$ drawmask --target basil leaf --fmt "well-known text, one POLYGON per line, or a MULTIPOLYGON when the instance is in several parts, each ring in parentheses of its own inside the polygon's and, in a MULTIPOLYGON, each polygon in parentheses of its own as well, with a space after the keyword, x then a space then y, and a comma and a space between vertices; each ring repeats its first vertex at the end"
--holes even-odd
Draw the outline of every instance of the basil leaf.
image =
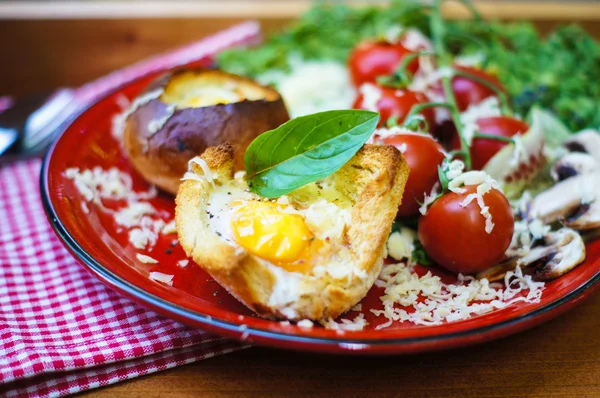
POLYGON ((264 133, 257 137, 247 149, 244 160, 247 174, 247 180, 251 191, 267 198, 278 197, 309 183, 331 175, 344 165, 363 145, 374 131, 379 120, 379 114, 373 112, 358 110, 338 110, 318 113, 293 119, 273 130, 264 133))

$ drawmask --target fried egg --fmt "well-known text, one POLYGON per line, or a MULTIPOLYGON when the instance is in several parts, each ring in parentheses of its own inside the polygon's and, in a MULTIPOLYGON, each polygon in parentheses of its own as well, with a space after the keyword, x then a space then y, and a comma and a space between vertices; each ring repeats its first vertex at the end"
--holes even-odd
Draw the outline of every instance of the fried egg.
POLYGON ((348 310, 364 297, 380 272, 386 248, 386 240, 402 196, 408 169, 400 153, 392 147, 366 145, 341 169, 326 179, 309 184, 277 199, 263 198, 249 190, 243 173, 233 174, 233 151, 229 145, 209 148, 202 156, 193 159, 176 198, 176 220, 179 239, 186 253, 224 287, 253 311, 267 318, 298 320, 302 319, 321 320, 334 318, 348 310))

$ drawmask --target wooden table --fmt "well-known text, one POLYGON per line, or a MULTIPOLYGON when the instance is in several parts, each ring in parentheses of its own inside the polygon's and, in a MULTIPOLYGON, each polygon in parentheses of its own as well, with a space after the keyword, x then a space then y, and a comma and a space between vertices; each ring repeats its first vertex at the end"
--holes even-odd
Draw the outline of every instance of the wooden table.
MULTIPOLYGON (((327 356, 254 348, 151 375, 83 394, 89 396, 165 397, 170 396, 283 396, 292 397, 341 395, 347 396, 484 397, 532 396, 539 397, 600 397, 600 293, 562 317, 532 330, 492 343, 458 350, 409 356, 380 358, 327 356)), ((12 55, 0 64, 0 94, 20 94, 67 85, 75 86, 147 56, 196 39, 251 16, 220 15, 216 18, 199 17, 183 18, 172 16, 166 19, 140 18, 100 20, 81 17, 77 19, 36 18, 27 15, 22 20, 0 20, 0 53, 12 55)), ((543 32, 560 23, 561 16, 538 12, 540 8, 528 7, 529 16, 545 15, 538 25, 543 32)), ((590 15, 580 15, 585 27, 600 37, 599 25, 592 17, 600 15, 598 6, 590 6, 590 15)), ((268 32, 281 27, 290 16, 276 13, 261 19, 268 32)), ((527 17, 527 13, 492 8, 485 10, 488 15, 505 17, 512 15, 527 17)))
POLYGON ((189 396, 218 397, 297 397, 316 396, 375 397, 379 396, 480 398, 487 397, 600 397, 600 292, 579 307, 559 318, 534 329, 488 344, 443 352, 397 357, 351 357, 329 356, 255 348, 211 359, 111 386, 84 394, 90 397, 184 397, 189 396))

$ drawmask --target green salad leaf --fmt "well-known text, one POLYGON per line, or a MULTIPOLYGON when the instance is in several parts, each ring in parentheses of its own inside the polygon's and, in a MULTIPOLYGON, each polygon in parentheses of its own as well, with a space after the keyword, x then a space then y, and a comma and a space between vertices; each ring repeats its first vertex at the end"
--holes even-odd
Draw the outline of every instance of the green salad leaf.
MULTIPOLYGON (((516 113, 522 116, 527 115, 534 106, 546 109, 556 115, 568 129, 574 132, 584 128, 600 128, 600 84, 595 83, 600 81, 600 44, 579 26, 569 25, 560 27, 545 37, 539 34, 532 23, 524 22, 501 23, 474 19, 469 21, 445 21, 448 36, 446 45, 456 56, 480 53, 483 62, 479 66, 496 75, 506 88, 516 113)), ((332 60, 345 63, 351 50, 362 40, 381 37, 392 27, 400 25, 407 28, 416 28, 429 35, 429 7, 413 0, 395 0, 389 7, 381 6, 354 7, 337 3, 331 4, 319 3, 282 32, 271 36, 261 46, 254 48, 235 48, 222 53, 216 58, 219 66, 228 71, 252 77, 256 77, 270 70, 290 70, 290 57, 299 56, 305 59, 332 60)))
POLYGON ((268 70, 288 70, 290 56, 298 55, 305 59, 331 60, 345 62, 350 52, 359 41, 365 38, 374 38, 383 36, 393 26, 409 26, 421 29, 424 33, 428 33, 428 17, 422 5, 413 0, 395 1, 388 7, 352 7, 339 3, 330 4, 322 2, 317 4, 299 19, 282 32, 268 37, 263 45, 253 48, 238 48, 224 51, 217 56, 217 63, 224 69, 230 72, 255 77, 268 70))
POLYGON ((363 146, 375 129, 379 120, 379 113, 357 110, 340 110, 323 112, 295 118, 275 129, 262 134, 251 143, 246 152, 244 160, 249 188, 255 193, 268 198, 278 197, 309 183, 329 176, 340 168, 363 146))

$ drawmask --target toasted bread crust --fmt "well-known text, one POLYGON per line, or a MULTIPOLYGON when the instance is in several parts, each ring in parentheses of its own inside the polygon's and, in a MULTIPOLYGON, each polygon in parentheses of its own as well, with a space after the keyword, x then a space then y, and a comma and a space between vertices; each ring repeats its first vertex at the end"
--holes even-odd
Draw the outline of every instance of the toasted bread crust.
POLYGON ((277 127, 289 120, 289 116, 282 98, 274 89, 260 85, 253 80, 218 70, 202 69, 184 69, 179 71, 171 72, 159 77, 149 85, 142 95, 158 90, 165 90, 160 97, 152 99, 140 105, 127 117, 124 129, 124 146, 134 167, 145 179, 163 190, 176 195, 182 174, 186 171, 188 160, 210 147, 231 141, 236 150, 235 163, 236 169, 243 169, 243 154, 248 145, 260 134, 277 127), (167 95, 169 84, 176 80, 189 81, 189 85, 194 86, 195 77, 207 76, 216 82, 233 82, 264 94, 264 99, 245 99, 233 102, 196 107, 179 106, 177 102, 178 92, 167 95), (166 102, 166 97, 170 98, 171 102, 166 102))
MULTIPOLYGON (((176 223, 180 242, 186 253, 223 286, 243 303, 258 314, 268 318, 297 320, 302 319, 320 320, 334 318, 347 311, 364 297, 381 271, 387 238, 401 200, 409 169, 397 148, 386 146, 365 145, 350 161, 331 177, 337 188, 352 200, 352 222, 346 233, 347 243, 354 255, 356 269, 364 271, 360 275, 354 274, 346 281, 342 282, 327 275, 311 279, 310 283, 303 284, 302 293, 294 304, 293 313, 275 308, 269 304, 276 280, 272 265, 265 264, 243 250, 230 245, 214 233, 210 227, 205 208, 210 195, 210 183, 205 180, 186 180, 181 184, 176 200, 176 223)), ((231 179, 233 175, 233 149, 226 145, 209 148, 201 157, 221 180, 231 179)), ((199 175, 204 174, 199 166, 194 166, 193 172, 199 175)))

